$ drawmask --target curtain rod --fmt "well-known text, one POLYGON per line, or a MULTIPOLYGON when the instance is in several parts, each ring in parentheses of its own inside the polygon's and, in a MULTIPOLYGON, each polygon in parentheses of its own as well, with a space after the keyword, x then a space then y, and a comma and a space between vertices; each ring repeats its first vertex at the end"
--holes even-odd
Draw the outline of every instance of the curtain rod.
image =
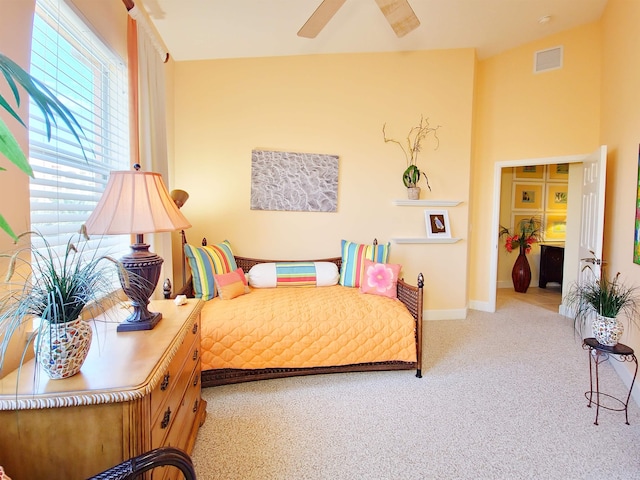
POLYGON ((170 56, 169 53, 164 46, 162 42, 158 37, 155 31, 149 24, 146 17, 134 3, 133 0, 122 0, 130 16, 140 24, 146 32, 156 50, 157 50, 161 57, 164 57, 164 63, 168 62, 170 56))

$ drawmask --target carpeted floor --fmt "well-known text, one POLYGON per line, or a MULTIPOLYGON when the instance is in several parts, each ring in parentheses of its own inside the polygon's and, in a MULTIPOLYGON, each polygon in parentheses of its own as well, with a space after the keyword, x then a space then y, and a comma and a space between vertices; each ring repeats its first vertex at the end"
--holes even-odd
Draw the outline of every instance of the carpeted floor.
MULTIPOLYGON (((419 379, 410 371, 341 374, 282 379, 203 389, 208 405, 208 418, 199 433, 193 457, 199 479, 337 479, 514 479, 640 479, 640 409, 632 400, 629 413, 630 427, 624 424, 624 413, 600 410, 599 426, 594 425, 595 408, 588 408, 584 393, 589 387, 588 353, 581 348, 581 340, 574 336, 572 321, 538 305, 511 296, 499 300, 496 314, 472 311, 466 320, 425 322, 425 344, 423 378, 419 379)), ((600 370, 601 390, 626 399, 627 390, 613 369, 605 363, 600 370)))

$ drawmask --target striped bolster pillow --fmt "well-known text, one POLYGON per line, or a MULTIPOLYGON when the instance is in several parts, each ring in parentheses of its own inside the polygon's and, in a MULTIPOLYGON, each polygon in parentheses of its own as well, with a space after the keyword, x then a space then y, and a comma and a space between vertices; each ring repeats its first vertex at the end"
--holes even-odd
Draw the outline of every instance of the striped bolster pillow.
POLYGON ((317 278, 316 269, 314 262, 276 262, 276 271, 277 285, 278 287, 285 286, 308 287, 315 287, 317 278))

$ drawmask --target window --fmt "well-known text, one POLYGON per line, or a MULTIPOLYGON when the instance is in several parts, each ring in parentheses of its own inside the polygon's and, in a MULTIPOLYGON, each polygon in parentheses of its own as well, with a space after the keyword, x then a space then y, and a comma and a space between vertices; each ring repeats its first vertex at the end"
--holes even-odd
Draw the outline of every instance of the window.
MULTIPOLYGON (((81 135, 85 155, 72 134, 63 125, 53 128, 51 142, 47 139, 44 119, 39 109, 31 104, 29 131, 30 162, 35 176, 30 183, 31 228, 44 234, 51 245, 65 246, 69 238, 76 233, 96 206, 105 187, 111 170, 129 170, 128 78, 125 63, 107 47, 63 0, 37 0, 33 29, 31 63, 31 74, 44 83, 72 112, 84 131, 81 135)), ((130 236, 106 236, 91 239, 89 252, 119 257, 128 251, 130 236)))

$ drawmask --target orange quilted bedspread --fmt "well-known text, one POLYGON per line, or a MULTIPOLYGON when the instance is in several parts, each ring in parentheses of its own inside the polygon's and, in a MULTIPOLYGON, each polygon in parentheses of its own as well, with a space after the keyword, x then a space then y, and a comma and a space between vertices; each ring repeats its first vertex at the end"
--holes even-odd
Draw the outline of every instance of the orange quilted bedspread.
POLYGON ((386 361, 416 362, 416 352, 413 317, 400 301, 374 295, 360 293, 357 289, 337 285, 328 287, 306 288, 278 288, 252 289, 250 293, 231 300, 222 300, 217 297, 205 303, 201 313, 202 335, 202 370, 229 368, 242 369, 315 367, 386 361))

